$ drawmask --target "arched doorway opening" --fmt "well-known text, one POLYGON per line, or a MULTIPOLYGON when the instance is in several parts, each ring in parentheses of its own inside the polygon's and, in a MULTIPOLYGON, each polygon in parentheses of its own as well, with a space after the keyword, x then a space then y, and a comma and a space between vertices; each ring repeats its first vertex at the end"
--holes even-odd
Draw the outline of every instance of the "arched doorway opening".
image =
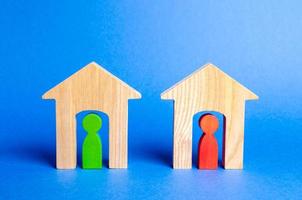
POLYGON ((199 126, 199 121, 200 117, 206 114, 211 114, 217 117, 219 122, 219 127, 218 129, 215 133, 215 138, 217 139, 218 145, 218 162, 219 162, 218 166, 221 167, 223 166, 224 143, 225 135, 225 128, 226 122, 225 117, 222 113, 213 111, 203 111, 196 113, 193 117, 193 126, 192 134, 193 132, 192 139, 192 154, 193 167, 197 168, 198 163, 198 146, 199 140, 201 137, 203 133, 200 127, 199 126))
POLYGON ((108 168, 109 164, 109 118, 107 114, 103 112, 95 110, 86 110, 78 113, 77 113, 76 117, 76 121, 77 127, 76 125, 77 143, 77 166, 81 167, 82 169, 82 146, 85 138, 87 134, 82 125, 83 120, 85 116, 91 113, 97 114, 102 120, 102 126, 98 133, 99 137, 101 138, 102 144, 102 157, 103 167, 104 167, 108 168))

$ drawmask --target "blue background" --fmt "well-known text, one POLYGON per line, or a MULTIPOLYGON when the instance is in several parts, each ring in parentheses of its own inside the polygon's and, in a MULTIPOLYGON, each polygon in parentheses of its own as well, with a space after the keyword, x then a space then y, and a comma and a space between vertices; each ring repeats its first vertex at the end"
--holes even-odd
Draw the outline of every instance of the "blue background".
MULTIPOLYGON (((237 0, 161 1, 99 0, 55 1, 1 0, 0 5, 0 113, 0 199, 83 199, 88 197, 94 199, 118 198, 123 199, 222 199, 302 199, 302 125, 301 121, 302 47, 302 0, 237 0), (95 61, 142 93, 143 99, 129 102, 129 168, 125 170, 110 170, 106 167, 100 171, 87 171, 80 169, 63 171, 55 169, 55 105, 53 101, 42 101, 41 97, 43 93, 91 61, 95 61), (233 170, 201 171, 196 168, 196 145, 193 150, 194 166, 192 170, 175 170, 171 169, 172 159, 172 102, 160 100, 160 93, 207 62, 211 62, 259 95, 261 100, 246 103, 245 151, 244 170, 233 170)), ((100 134, 103 140, 105 155, 108 159, 108 137, 105 126, 100 134)), ((202 133, 194 124, 194 145, 202 133)), ((86 134, 79 130, 79 143, 86 134)), ((80 114, 78 121, 84 115, 80 114)))

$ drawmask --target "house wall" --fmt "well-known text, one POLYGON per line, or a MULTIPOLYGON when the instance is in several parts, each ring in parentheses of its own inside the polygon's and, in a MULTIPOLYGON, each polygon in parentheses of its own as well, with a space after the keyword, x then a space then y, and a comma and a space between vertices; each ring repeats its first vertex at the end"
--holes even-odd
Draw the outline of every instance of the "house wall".
POLYGON ((109 168, 127 168, 128 164, 128 102, 124 102, 118 105, 121 108, 117 108, 110 113, 110 118, 111 122, 109 126, 109 168))
POLYGON ((225 169, 242 169, 243 167, 243 156, 244 134, 244 124, 245 106, 245 102, 239 102, 235 105, 233 105, 233 111, 227 114, 226 115, 226 121, 225 142, 225 146, 223 160, 223 164, 225 169))
POLYGON ((66 104, 62 101, 57 101, 56 104, 56 167, 59 169, 72 169, 76 168, 77 163, 76 154, 76 121, 74 109, 72 108, 71 104, 66 104))

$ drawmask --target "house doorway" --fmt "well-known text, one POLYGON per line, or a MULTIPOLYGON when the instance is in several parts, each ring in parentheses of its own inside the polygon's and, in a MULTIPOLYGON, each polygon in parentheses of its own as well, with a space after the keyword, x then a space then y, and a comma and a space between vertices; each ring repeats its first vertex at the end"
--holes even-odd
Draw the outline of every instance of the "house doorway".
POLYGON ((83 126, 82 124, 84 119, 87 115, 92 113, 98 115, 101 119, 102 120, 102 124, 101 128, 98 132, 99 137, 101 138, 102 144, 102 159, 103 167, 107 167, 108 169, 109 163, 109 118, 107 114, 106 113, 94 110, 88 110, 80 112, 76 115, 76 121, 77 127, 76 125, 77 143, 77 166, 78 166, 82 168, 83 164, 82 155, 82 149, 85 137, 87 136, 87 132, 85 131, 83 126))
POLYGON ((218 144, 218 167, 221 167, 222 165, 223 154, 224 148, 225 127, 225 116, 222 114, 218 112, 210 111, 203 111, 196 113, 193 117, 193 127, 192 134, 193 132, 192 139, 192 146, 193 166, 197 168, 198 166, 198 149, 199 141, 203 133, 199 125, 199 119, 206 114, 211 114, 215 116, 218 120, 219 121, 219 125, 218 129, 215 133, 215 135, 214 135, 217 140, 218 144))

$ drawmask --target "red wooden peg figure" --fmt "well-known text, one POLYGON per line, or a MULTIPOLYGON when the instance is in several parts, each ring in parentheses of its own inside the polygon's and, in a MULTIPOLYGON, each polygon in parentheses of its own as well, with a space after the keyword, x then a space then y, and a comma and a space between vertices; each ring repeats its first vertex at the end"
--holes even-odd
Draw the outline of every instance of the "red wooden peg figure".
POLYGON ((203 134, 199 141, 198 152, 198 168, 201 169, 217 169, 218 165, 218 146, 217 141, 214 135, 218 128, 219 124, 218 120, 214 115, 210 114, 206 114, 202 116, 201 116, 199 120, 199 125, 203 132, 203 134))

